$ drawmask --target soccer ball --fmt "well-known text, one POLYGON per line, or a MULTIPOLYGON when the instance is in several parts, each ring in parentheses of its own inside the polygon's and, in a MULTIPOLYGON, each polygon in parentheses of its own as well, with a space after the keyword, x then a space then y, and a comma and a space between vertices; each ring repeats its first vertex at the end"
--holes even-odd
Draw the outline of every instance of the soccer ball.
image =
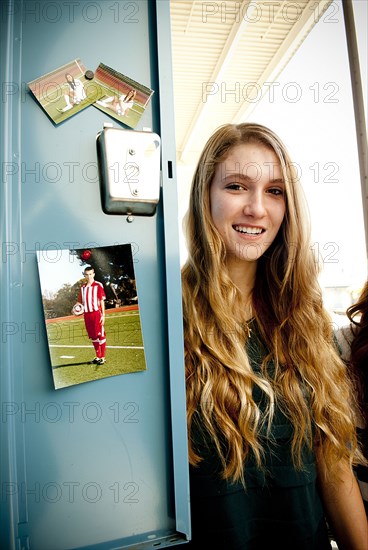
POLYGON ((84 309, 82 304, 81 303, 77 303, 73 306, 72 311, 72 313, 75 315, 80 315, 84 313, 84 309))
POLYGON ((82 260, 87 261, 91 256, 91 251, 89 250, 84 250, 82 254, 81 255, 82 260))

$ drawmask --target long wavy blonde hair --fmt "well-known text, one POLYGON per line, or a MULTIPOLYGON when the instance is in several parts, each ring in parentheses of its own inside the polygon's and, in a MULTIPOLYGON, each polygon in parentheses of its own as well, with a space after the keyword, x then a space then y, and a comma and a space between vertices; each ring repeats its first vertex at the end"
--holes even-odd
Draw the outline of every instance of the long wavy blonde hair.
POLYGON ((302 469, 302 447, 319 448, 330 474, 337 471, 338 461, 361 462, 361 455, 357 445, 351 402, 351 391, 345 369, 334 346, 331 318, 323 308, 320 289, 317 281, 318 265, 310 245, 308 215, 297 174, 284 145, 272 131, 258 124, 245 123, 237 125, 225 125, 219 128, 208 141, 201 155, 193 178, 189 207, 186 217, 188 258, 182 270, 189 451, 190 464, 197 465, 201 459, 190 438, 194 423, 199 422, 212 438, 223 466, 223 478, 244 481, 244 461, 251 452, 260 468, 263 463, 263 449, 259 431, 270 429, 276 402, 293 424, 292 450, 295 467, 302 469), (263 362, 260 373, 255 373, 250 365, 246 350, 248 331, 239 290, 231 280, 226 268, 226 252, 224 244, 212 221, 210 207, 210 188, 217 164, 223 162, 234 146, 251 142, 259 143, 272 149, 279 160, 285 183, 286 213, 281 227, 273 243, 258 261, 251 301, 253 315, 269 353, 263 362), (253 398, 254 386, 260 387, 267 401, 266 411, 262 413, 253 398), (271 378, 267 371, 267 364, 271 359, 276 366, 271 378))

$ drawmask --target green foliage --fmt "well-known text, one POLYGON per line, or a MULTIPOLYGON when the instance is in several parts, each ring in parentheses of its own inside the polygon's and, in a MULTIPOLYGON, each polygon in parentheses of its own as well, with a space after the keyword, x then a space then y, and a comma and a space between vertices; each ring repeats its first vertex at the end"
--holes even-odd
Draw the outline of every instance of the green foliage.
POLYGON ((95 274, 95 280, 101 282, 104 286, 106 297, 106 308, 116 307, 138 303, 132 252, 130 244, 124 244, 105 247, 101 247, 88 249, 76 249, 69 251, 80 260, 80 264, 83 270, 87 266, 93 267, 95 274))
MULTIPOLYGON (((106 297, 106 308, 114 308, 126 305, 132 305, 138 303, 132 251, 130 244, 124 244, 105 247, 100 247, 87 249, 76 249, 70 250, 70 254, 78 258, 81 266, 81 271, 88 266, 94 267, 95 275, 95 280, 101 282, 104 286, 106 297)), ((43 296, 43 305, 46 319, 58 318, 71 315, 73 306, 77 300, 79 290, 85 279, 83 278, 72 285, 68 284, 64 284, 53 297, 49 297, 43 296)))
POLYGON ((63 285, 52 299, 43 297, 43 305, 46 319, 56 318, 61 317, 68 316, 72 314, 72 307, 76 302, 80 287, 84 279, 82 279, 73 285, 67 284, 63 285))

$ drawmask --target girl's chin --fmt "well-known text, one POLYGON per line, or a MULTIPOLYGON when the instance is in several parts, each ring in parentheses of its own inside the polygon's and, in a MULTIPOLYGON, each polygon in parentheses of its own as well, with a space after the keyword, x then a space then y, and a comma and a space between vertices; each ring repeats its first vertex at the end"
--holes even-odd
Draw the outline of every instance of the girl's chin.
POLYGON ((235 248, 228 255, 241 261, 255 261, 259 259, 265 251, 263 247, 260 244, 254 242, 246 243, 236 244, 235 248))

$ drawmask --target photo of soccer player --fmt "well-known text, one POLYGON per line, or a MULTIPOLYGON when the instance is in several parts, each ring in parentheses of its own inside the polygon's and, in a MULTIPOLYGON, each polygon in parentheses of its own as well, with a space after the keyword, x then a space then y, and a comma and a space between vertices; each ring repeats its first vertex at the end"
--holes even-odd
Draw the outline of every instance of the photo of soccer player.
POLYGON ((28 83, 28 86, 33 95, 40 105, 55 124, 59 124, 92 104, 103 96, 105 92, 94 80, 94 75, 92 71, 86 69, 80 59, 76 59, 28 83))
POLYGON ((112 376, 138 372, 147 370, 140 315, 140 308, 131 243, 102 247, 38 251, 37 256, 47 340, 55 389, 112 376))

